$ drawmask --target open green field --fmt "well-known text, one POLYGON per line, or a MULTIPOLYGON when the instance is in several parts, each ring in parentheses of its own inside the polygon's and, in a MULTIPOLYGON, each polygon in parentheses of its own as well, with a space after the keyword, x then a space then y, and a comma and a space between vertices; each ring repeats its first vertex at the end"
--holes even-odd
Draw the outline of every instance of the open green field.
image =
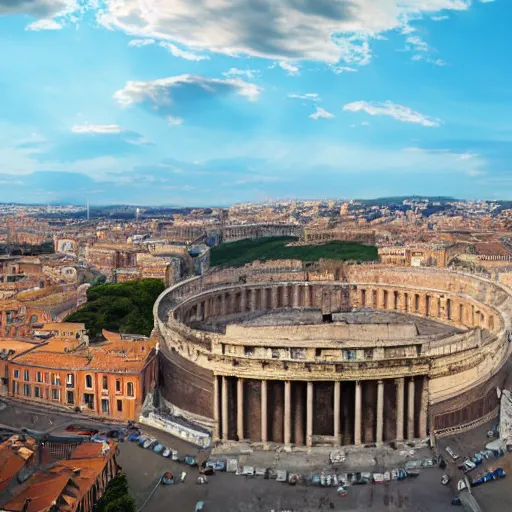
POLYGON ((319 245, 286 247, 287 244, 298 239, 291 237, 266 237, 252 240, 248 239, 222 244, 212 249, 211 254, 211 266, 228 266, 239 267, 256 260, 264 261, 282 259, 296 259, 309 262, 317 261, 322 258, 326 259, 348 261, 371 261, 377 259, 377 248, 373 246, 368 246, 353 242, 342 242, 334 241, 319 245))

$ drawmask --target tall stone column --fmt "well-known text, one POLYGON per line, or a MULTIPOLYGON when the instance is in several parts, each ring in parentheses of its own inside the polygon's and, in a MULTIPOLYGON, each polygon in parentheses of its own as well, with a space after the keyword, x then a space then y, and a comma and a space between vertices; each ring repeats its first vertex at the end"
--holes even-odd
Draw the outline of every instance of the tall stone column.
POLYGON ((268 289, 266 288, 262 288, 260 291, 260 310, 264 311, 267 310, 267 297, 268 289))
POLYGON ((377 386, 377 414, 376 437, 376 443, 383 443, 384 419, 384 382, 381 380, 379 380, 377 386))
POLYGON ((307 308, 311 308, 311 288, 307 283, 304 287, 304 307, 307 308))
POLYGON ((356 380, 355 387, 355 404, 354 427, 354 445, 361 445, 361 434, 362 404, 362 395, 361 382, 356 380))
POLYGON ((294 285, 293 288, 293 308, 299 308, 300 306, 300 286, 298 285, 294 285))
POLYGON ((204 301, 204 320, 206 320, 209 318, 210 314, 210 301, 209 297, 206 297, 204 301))
POLYGON ((221 308, 220 314, 221 316, 225 316, 227 313, 227 307, 226 294, 227 293, 223 292, 221 294, 221 305, 220 310, 221 308))
POLYGON ((219 432, 220 428, 219 421, 219 387, 218 376, 214 374, 213 389, 213 417, 214 421, 213 434, 213 440, 215 441, 219 440, 219 432))
POLYGON ((240 441, 244 438, 244 382, 242 378, 238 378, 237 381, 237 434, 240 441))
POLYGON ((268 440, 268 425, 267 408, 268 390, 267 381, 262 379, 261 384, 261 434, 262 442, 266 443, 268 440))
POLYGON ((228 433, 229 428, 228 417, 228 382, 226 376, 222 376, 222 439, 227 442, 228 438, 228 433))
POLYGON ((256 310, 256 289, 252 288, 250 291, 249 299, 250 303, 250 310, 251 312, 256 310))
POLYGON ((290 445, 291 441, 291 381, 285 381, 284 384, 284 445, 290 445))
POLYGON ((309 381, 307 384, 307 410, 306 415, 307 413, 306 426, 306 443, 308 447, 312 447, 313 441, 313 406, 314 408, 313 399, 313 382, 309 381))
POLYGON ((271 288, 271 309, 274 310, 278 308, 279 304, 278 298, 279 296, 279 287, 276 285, 271 288))
POLYGON ((421 407, 419 413, 419 435, 421 439, 426 439, 428 435, 428 414, 429 392, 429 381, 426 375, 423 379, 423 385, 421 395, 421 407))
POLYGON ((304 389, 303 382, 296 382, 294 386, 295 395, 294 412, 294 431, 295 437, 294 441, 297 446, 302 446, 305 444, 304 435, 304 389))
POLYGON ((408 399, 407 420, 408 418, 407 425, 408 439, 410 440, 414 439, 415 435, 415 389, 415 384, 414 379, 415 378, 411 377, 408 383, 408 399))
POLYGON ((396 387, 396 405, 397 409, 396 422, 396 439, 401 442, 404 438, 404 397, 405 387, 404 378, 400 378, 395 381, 396 387))
POLYGON ((283 306, 284 308, 288 308, 290 306, 289 299, 289 286, 286 285, 282 287, 282 296, 283 306))
POLYGON ((334 381, 334 402, 333 406, 334 424, 334 436, 336 445, 341 444, 340 419, 341 384, 340 381, 334 381))
POLYGON ((247 309, 247 289, 245 288, 241 288, 240 307, 241 313, 245 313, 247 309))

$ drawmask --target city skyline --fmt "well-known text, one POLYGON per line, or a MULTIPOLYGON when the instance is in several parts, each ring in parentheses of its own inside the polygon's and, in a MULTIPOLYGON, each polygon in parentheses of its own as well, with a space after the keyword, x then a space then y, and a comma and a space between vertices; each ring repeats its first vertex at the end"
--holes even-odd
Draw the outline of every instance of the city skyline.
POLYGON ((217 205, 285 198, 309 199, 333 197, 358 198, 417 195, 450 196, 465 199, 512 199, 511 136, 512 94, 507 86, 512 76, 506 59, 512 40, 508 27, 512 6, 503 0, 406 0, 375 0, 370 8, 364 0, 348 1, 243 0, 233 9, 220 0, 198 2, 145 0, 28 0, 15 4, 0 0, 0 48, 3 56, 0 86, 3 104, 0 120, 0 202, 73 203, 165 205, 217 205))

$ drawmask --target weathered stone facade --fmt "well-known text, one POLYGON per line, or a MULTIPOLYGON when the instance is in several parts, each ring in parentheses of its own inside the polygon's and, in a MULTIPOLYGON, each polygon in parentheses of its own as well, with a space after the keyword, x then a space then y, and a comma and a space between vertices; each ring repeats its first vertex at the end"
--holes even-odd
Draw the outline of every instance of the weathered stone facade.
POLYGON ((269 262, 240 269, 223 270, 185 281, 165 291, 155 305, 155 325, 161 337, 161 365, 175 367, 174 376, 163 381, 163 392, 176 406, 214 421, 214 437, 312 445, 317 443, 352 444, 423 438, 429 433, 464 427, 490 414, 488 381, 496 379, 508 356, 512 314, 512 299, 509 288, 484 278, 445 270, 401 268, 372 265, 338 266, 330 263, 305 270, 299 262, 269 262), (418 335, 407 326, 385 325, 347 325, 336 323, 255 326, 242 322, 245 317, 263 312, 316 310, 328 323, 339 312, 380 310, 433 319, 454 328, 448 333, 418 335), (198 323, 215 318, 231 318, 224 331, 212 332, 195 328, 198 323))

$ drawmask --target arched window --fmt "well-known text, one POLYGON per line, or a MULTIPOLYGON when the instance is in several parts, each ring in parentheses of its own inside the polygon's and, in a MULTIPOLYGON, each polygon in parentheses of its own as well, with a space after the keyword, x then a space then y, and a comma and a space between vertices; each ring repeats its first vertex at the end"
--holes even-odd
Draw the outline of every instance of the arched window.
POLYGON ((128 382, 127 385, 127 396, 132 397, 134 396, 134 386, 132 382, 128 382))

